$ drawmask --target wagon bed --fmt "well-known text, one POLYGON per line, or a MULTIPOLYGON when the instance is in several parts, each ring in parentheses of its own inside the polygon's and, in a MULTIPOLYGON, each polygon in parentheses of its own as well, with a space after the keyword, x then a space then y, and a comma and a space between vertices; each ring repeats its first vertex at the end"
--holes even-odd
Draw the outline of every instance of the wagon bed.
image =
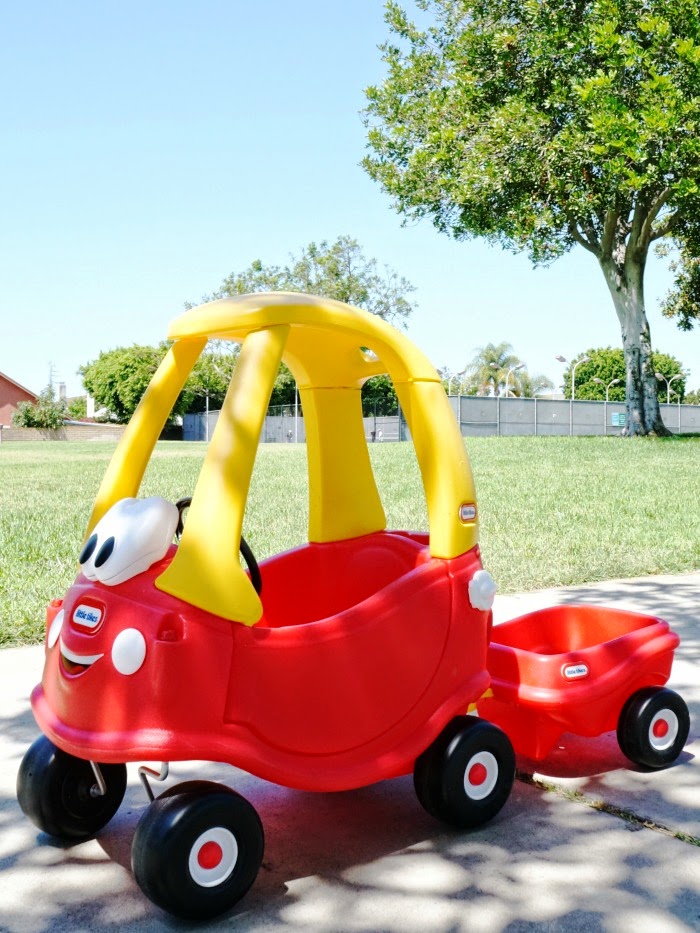
POLYGON ((581 605, 559 605, 524 615, 494 627, 486 663, 492 678, 490 695, 478 702, 478 713, 505 730, 518 753, 536 760, 545 758, 561 735, 567 732, 592 737, 617 728, 623 708, 632 695, 645 688, 663 686, 668 680, 678 637, 664 620, 652 616, 604 607, 581 605))

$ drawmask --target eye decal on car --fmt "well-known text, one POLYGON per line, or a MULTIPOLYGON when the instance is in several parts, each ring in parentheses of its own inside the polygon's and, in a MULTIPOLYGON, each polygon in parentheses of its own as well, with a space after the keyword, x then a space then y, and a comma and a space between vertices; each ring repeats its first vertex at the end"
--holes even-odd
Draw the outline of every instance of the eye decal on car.
POLYGON ((97 535, 93 533, 89 538, 82 551, 79 558, 79 562, 81 565, 87 562, 92 555, 97 545, 97 535))
POLYGON ((96 557, 95 556, 94 566, 98 568, 105 564, 113 552, 115 544, 115 539, 112 535, 102 545, 96 557))
POLYGON ((109 586, 117 585, 143 572, 165 556, 172 541, 178 522, 179 515, 177 507, 172 503, 160 497, 150 497, 145 499, 125 498, 115 503, 98 522, 83 549, 79 559, 83 575, 90 581, 97 581, 109 586))

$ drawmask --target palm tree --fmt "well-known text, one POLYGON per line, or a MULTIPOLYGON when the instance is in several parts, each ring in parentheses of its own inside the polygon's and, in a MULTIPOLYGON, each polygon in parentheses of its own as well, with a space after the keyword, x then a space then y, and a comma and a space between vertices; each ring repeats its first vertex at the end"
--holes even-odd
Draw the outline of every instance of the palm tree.
MULTIPOLYGON (((465 367, 468 385, 478 388, 478 394, 491 394, 498 396, 501 391, 501 386, 505 384, 506 378, 509 371, 513 371, 521 362, 513 351, 512 345, 506 342, 497 344, 489 343, 482 347, 477 349, 475 358, 465 367)), ((517 374, 511 373, 511 378, 517 374)))
POLYGON ((527 397, 531 398, 541 391, 554 389, 554 383, 546 375, 540 374, 531 376, 525 368, 517 374, 518 378, 518 385, 515 392, 522 397, 527 397))

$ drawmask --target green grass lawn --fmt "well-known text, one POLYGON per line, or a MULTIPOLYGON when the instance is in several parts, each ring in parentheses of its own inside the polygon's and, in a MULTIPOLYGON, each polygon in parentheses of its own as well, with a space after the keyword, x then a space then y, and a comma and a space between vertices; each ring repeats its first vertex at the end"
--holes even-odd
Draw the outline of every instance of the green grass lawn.
MULTIPOLYGON (((482 558, 504 592, 663 572, 680 572, 700 568, 700 438, 644 439, 592 438, 468 438, 467 445, 475 477, 481 520, 482 558)), ((114 447, 92 442, 83 444, 47 443, 5 444, 0 447, 0 645, 36 642, 42 638, 45 604, 53 597, 62 596, 76 573, 77 559, 92 501, 114 447)), ((248 504, 244 532, 259 560, 305 540, 308 511, 305 448, 300 445, 269 445, 260 448, 248 504)), ((390 527, 426 529, 425 503, 412 444, 375 444, 370 448, 390 527)), ((204 453, 204 444, 159 443, 140 492, 161 495, 173 500, 191 494, 204 453)))

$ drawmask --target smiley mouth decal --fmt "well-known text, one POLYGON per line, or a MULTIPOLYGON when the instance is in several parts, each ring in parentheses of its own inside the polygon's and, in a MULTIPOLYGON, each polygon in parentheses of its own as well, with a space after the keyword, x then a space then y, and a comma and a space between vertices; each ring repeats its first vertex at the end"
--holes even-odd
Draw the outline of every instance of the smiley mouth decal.
POLYGON ((77 675, 83 673, 97 661, 103 657, 103 653, 92 655, 79 655, 69 650, 64 644, 62 639, 59 640, 60 652, 62 665, 66 673, 70 675, 77 675))

